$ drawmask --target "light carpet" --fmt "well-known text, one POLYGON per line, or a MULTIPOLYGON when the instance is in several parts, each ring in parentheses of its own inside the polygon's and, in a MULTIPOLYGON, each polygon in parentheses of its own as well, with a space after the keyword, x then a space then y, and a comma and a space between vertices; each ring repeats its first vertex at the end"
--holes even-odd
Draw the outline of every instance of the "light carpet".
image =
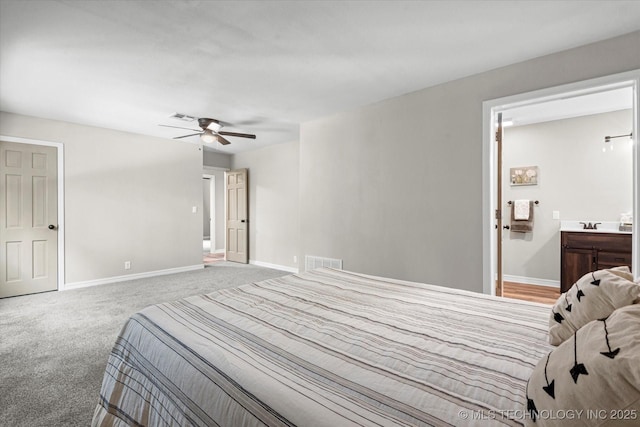
POLYGON ((89 426, 98 395, 108 355, 121 328, 130 315, 149 305, 160 303, 289 274, 283 271, 221 261, 201 270, 60 292, 52 292, 4 299, 0 299, 0 426, 89 426))

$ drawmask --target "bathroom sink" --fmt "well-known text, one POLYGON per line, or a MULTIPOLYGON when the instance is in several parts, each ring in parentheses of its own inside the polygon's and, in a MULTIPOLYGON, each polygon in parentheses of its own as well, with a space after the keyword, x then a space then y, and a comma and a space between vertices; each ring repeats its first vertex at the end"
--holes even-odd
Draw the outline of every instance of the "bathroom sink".
POLYGON ((615 221, 593 221, 585 220, 583 221, 561 221, 560 226, 560 231, 575 232, 607 233, 631 234, 631 231, 620 231, 619 228, 620 223, 615 221), (582 222, 588 224, 590 223, 593 224, 597 223, 597 229, 584 229, 582 222))

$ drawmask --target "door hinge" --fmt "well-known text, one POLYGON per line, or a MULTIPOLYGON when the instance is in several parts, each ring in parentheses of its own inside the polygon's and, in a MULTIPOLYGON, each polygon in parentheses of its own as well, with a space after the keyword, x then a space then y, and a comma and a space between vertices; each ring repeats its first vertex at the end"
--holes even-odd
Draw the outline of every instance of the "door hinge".
POLYGON ((495 212, 495 219, 501 219, 502 217, 501 211, 500 209, 496 209, 495 212))

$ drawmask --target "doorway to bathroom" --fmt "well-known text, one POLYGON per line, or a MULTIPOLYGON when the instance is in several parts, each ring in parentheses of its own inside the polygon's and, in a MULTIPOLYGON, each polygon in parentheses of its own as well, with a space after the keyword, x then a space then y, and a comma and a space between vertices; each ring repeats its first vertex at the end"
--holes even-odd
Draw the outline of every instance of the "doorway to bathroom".
MULTIPOLYGON (((485 123, 483 172, 484 270, 483 284, 485 293, 501 293, 503 282, 509 287, 513 283, 534 286, 533 290, 559 292, 560 272, 560 225, 567 220, 586 220, 619 222, 622 214, 633 216, 638 210, 638 186, 637 182, 638 152, 637 144, 639 72, 635 71, 618 75, 485 102, 483 106, 485 123), (529 228, 521 232, 512 229, 515 201, 531 206, 529 228), (497 114, 502 112, 503 130, 503 151, 499 153, 493 137, 497 130, 497 114), (497 191, 497 164, 502 159, 502 192, 497 191), (498 238, 502 244, 502 251, 498 251, 498 238)), ((638 242, 637 223, 633 224, 633 270, 638 278, 638 242)))

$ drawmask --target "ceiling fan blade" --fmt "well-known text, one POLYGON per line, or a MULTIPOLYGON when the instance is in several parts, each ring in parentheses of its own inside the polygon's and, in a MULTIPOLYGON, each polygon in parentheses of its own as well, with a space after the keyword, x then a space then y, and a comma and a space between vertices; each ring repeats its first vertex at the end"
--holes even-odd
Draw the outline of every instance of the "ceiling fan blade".
POLYGON ((227 145, 230 144, 230 141, 226 140, 225 138, 218 134, 216 137, 219 143, 223 145, 227 145))
POLYGON ((193 136, 200 135, 203 133, 201 132, 193 134, 192 134, 181 136, 175 137, 172 139, 178 139, 185 138, 193 136))
POLYGON ((227 124, 224 126, 231 127, 237 127, 241 128, 245 126, 249 126, 258 124, 262 123, 266 121, 266 119, 261 117, 256 117, 256 118, 235 122, 232 124, 227 124))
POLYGON ((243 133, 232 132, 224 131, 219 131, 221 132, 216 132, 220 135, 232 136, 237 137, 248 138, 252 139, 256 139, 256 135, 243 133))
POLYGON ((160 124, 157 126, 165 127, 181 129, 189 130, 194 131, 199 131, 196 129, 194 129, 182 127, 167 125, 160 124))

